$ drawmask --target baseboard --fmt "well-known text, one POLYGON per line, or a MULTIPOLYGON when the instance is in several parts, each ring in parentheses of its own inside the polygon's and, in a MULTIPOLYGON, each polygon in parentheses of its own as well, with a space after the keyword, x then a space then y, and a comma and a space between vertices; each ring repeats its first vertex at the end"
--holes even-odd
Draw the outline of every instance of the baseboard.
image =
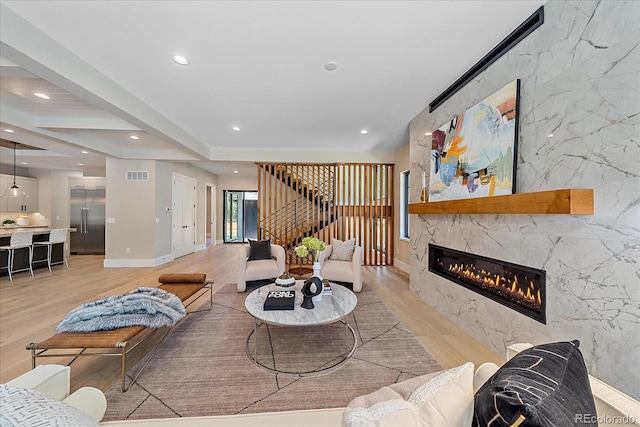
POLYGON ((394 258, 394 266, 407 273, 410 274, 410 265, 403 262, 396 258, 394 258))
POLYGON ((153 267, 158 266, 172 261, 175 259, 170 255, 166 255, 153 259, 105 259, 103 263, 103 268, 118 268, 141 267, 153 267))
POLYGON ((196 252, 201 251, 206 249, 206 244, 200 244, 202 245, 197 245, 194 250, 194 252, 196 252))

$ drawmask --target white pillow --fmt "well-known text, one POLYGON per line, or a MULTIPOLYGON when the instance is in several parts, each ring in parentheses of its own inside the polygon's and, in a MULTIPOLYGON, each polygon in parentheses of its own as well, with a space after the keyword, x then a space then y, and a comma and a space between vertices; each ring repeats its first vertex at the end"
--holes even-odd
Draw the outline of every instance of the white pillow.
POLYGON ((455 368, 434 374, 429 374, 388 386, 368 395, 359 397, 353 400, 344 411, 342 425, 346 427, 388 427, 419 425, 423 425, 443 427, 454 427, 471 425, 473 414, 473 379, 474 365, 469 362, 455 368))
POLYGON ((352 261, 353 253, 355 249, 355 238, 350 239, 344 242, 338 239, 332 238, 331 247, 332 245, 332 250, 330 256, 330 260, 352 261))
POLYGON ((98 423, 87 414, 70 405, 56 400, 36 390, 10 386, 5 384, 0 384, 0 426, 33 426, 46 427, 51 426, 80 427, 97 427, 98 423))

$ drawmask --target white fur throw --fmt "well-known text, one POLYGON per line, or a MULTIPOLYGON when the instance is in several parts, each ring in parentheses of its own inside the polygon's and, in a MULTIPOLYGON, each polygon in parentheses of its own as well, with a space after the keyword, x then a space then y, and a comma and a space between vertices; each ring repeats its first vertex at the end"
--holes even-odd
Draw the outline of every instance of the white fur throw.
POLYGON ((108 330, 137 325, 153 328, 172 326, 185 316, 186 310, 183 304, 177 296, 158 288, 139 287, 126 294, 110 296, 91 302, 83 304, 69 312, 57 327, 56 333, 65 332, 89 332, 101 330, 108 330))

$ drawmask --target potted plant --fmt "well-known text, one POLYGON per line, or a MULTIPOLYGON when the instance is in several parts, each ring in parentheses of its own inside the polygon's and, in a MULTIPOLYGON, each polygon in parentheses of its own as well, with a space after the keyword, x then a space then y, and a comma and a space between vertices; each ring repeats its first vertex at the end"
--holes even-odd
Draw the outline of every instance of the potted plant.
POLYGON ((17 223, 13 220, 11 219, 7 219, 2 222, 3 226, 13 226, 17 223))

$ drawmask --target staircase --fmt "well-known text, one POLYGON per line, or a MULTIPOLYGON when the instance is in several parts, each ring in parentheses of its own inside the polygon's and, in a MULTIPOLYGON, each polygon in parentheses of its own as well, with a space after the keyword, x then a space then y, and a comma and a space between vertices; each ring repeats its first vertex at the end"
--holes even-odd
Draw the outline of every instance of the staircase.
POLYGON ((334 208, 334 173, 332 165, 264 165, 259 166, 261 172, 284 184, 289 189, 289 193, 270 214, 260 218, 259 225, 260 235, 264 238, 269 237, 275 243, 283 246, 288 253, 299 244, 304 237, 316 235, 324 228, 333 222, 335 217, 334 208))
POLYGON ((329 164, 307 163, 257 163, 258 169, 257 185, 258 189, 258 238, 269 240, 284 247, 288 255, 288 265, 311 264, 311 259, 303 261, 296 257, 293 250, 304 237, 316 237, 328 243, 334 238, 345 240, 355 237, 357 245, 363 249, 363 265, 392 265, 394 252, 393 219, 393 164, 383 163, 335 163, 329 164))

